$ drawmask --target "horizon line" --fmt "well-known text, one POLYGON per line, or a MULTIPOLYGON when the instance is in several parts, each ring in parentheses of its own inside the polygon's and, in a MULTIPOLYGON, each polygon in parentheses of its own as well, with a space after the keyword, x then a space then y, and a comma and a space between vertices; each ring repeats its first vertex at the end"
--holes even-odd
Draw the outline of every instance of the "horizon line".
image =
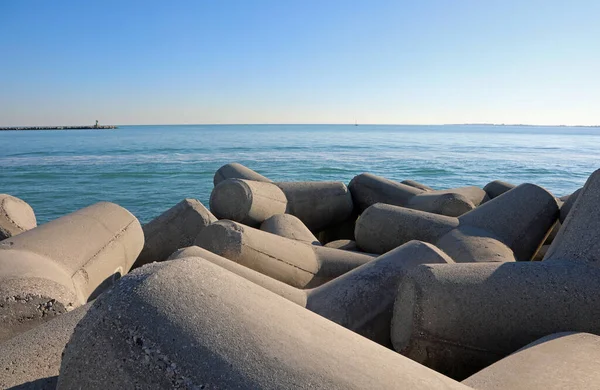
MULTIPOLYGON (((403 123, 312 123, 165 123, 111 124, 103 124, 100 126, 279 126, 286 125, 293 126, 311 125, 349 126, 439 126, 486 126, 509 127, 574 127, 599 128, 600 124, 591 125, 573 124, 536 124, 514 123, 492 123, 478 122, 476 123, 441 123, 425 124, 403 123)), ((54 127, 67 126, 91 126, 82 124, 74 125, 9 125, 8 126, 0 125, 0 128, 12 127, 16 128, 21 127, 39 127, 50 126, 54 127)))

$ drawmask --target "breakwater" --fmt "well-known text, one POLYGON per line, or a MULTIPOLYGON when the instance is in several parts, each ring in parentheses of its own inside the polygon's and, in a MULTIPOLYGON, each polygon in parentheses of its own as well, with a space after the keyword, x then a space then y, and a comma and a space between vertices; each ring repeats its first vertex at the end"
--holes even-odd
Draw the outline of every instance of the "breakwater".
POLYGON ((18 127, 0 127, 0 131, 23 131, 46 130, 105 130, 116 129, 119 127, 110 125, 108 126, 103 125, 101 126, 97 126, 91 125, 93 126, 40 126, 18 127))
POLYGON ((199 388, 432 389, 479 390, 497 388, 517 390, 590 389, 600 380, 596 363, 600 356, 599 287, 600 169, 591 174, 581 189, 559 198, 540 186, 494 180, 483 186, 463 186, 437 190, 411 179, 400 182, 370 173, 357 174, 347 185, 341 181, 281 181, 238 163, 227 163, 203 180, 212 188, 208 208, 195 198, 185 198, 145 225, 117 203, 98 202, 37 227, 35 209, 17 197, 0 193, 0 252, 0 388, 21 388, 33 383, 60 389, 101 388, 199 388))

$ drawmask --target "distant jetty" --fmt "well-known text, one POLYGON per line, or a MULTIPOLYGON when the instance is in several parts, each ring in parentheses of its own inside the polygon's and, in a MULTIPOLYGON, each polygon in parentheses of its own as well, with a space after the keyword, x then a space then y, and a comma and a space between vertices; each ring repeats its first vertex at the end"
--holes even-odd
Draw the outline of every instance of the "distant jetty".
POLYGON ((0 131, 23 131, 46 130, 104 130, 117 129, 117 126, 105 125, 100 126, 90 125, 85 126, 40 126, 18 127, 0 127, 0 131))

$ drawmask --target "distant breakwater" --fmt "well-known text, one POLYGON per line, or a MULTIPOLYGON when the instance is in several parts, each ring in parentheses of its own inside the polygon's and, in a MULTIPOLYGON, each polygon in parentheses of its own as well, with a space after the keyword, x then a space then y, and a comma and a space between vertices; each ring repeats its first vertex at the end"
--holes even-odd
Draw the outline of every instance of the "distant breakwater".
POLYGON ((93 126, 42 126, 20 127, 0 127, 0 131, 12 131, 45 130, 102 130, 117 129, 117 126, 97 126, 91 125, 93 126))

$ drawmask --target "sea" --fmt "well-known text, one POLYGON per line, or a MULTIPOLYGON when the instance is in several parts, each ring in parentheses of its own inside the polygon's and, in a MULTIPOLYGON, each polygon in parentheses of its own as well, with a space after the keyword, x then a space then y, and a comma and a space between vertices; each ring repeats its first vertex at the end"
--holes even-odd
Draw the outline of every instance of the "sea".
POLYGON ((347 184, 357 174, 368 172, 398 181, 412 179, 438 189, 472 185, 480 186, 497 179, 516 184, 527 182, 542 186, 557 196, 568 195, 583 185, 590 174, 600 167, 600 128, 576 127, 463 125, 421 126, 401 125, 157 125, 153 126, 122 126, 113 130, 0 131, 0 192, 17 196, 33 206, 39 225, 99 201, 114 202, 126 208, 144 224, 185 198, 196 198, 208 207, 215 171, 228 162, 239 162, 276 181, 341 181, 347 184))

